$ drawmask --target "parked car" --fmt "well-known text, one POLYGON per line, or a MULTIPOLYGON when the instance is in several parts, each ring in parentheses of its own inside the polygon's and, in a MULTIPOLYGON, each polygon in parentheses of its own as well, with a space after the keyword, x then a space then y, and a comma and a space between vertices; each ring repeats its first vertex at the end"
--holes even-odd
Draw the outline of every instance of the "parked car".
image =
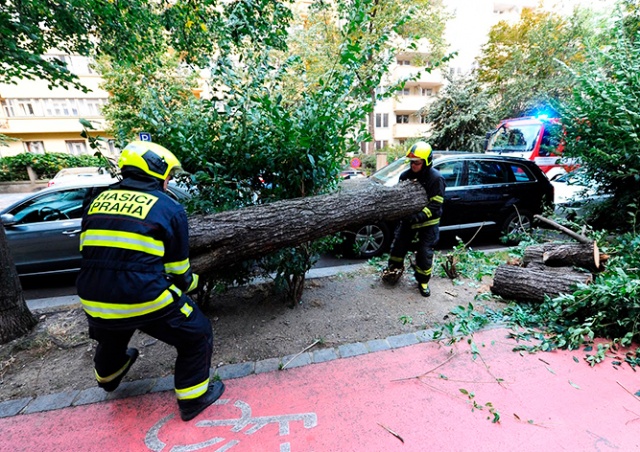
MULTIPOLYGON (((80 263, 79 238, 83 201, 85 196, 92 187, 103 187, 109 185, 109 181, 98 178, 87 178, 79 181, 74 185, 53 186, 28 195, 24 198, 0 210, 0 218, 6 232, 9 248, 19 275, 24 276, 40 274, 70 272, 78 271, 80 263)), ((180 202, 184 202, 191 196, 171 181, 168 190, 169 195, 180 202)))
POLYGON ((340 176, 342 179, 361 178, 365 178, 367 177, 365 172, 357 169, 349 168, 351 169, 346 169, 342 171, 341 170, 340 176))
MULTIPOLYGON (((532 161, 517 157, 467 153, 443 153, 434 154, 434 167, 444 176, 446 183, 445 197, 440 227, 441 234, 472 232, 478 229, 512 235, 523 229, 530 230, 533 223, 533 216, 553 207, 554 188, 540 168, 532 161)), ((397 222, 383 221, 373 224, 362 224, 351 229, 344 234, 343 250, 348 254, 366 258, 377 256, 389 250, 397 222)), ((400 174, 409 167, 406 159, 401 158, 374 173, 369 179, 372 183, 393 186, 398 183, 400 174)))
POLYGON ((555 213, 559 216, 571 219, 581 218, 588 215, 590 209, 610 198, 610 194, 602 193, 597 184, 589 180, 585 174, 577 168, 576 170, 559 176, 551 181, 555 192, 555 213))
POLYGON ((101 167, 75 167, 73 168, 65 168, 59 171, 48 183, 48 187, 57 186, 75 185, 79 183, 96 183, 100 182, 113 183, 117 181, 117 179, 107 168, 101 167), (85 182, 86 179, 90 179, 95 182, 85 182))

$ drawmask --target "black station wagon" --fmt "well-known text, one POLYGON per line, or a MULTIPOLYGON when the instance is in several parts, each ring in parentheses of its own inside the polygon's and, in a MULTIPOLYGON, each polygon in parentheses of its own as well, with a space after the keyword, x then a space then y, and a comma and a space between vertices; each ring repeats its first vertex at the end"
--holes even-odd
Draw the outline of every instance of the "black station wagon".
MULTIPOLYGON (((446 188, 440 227, 441 235, 473 232, 481 227, 483 231, 495 232, 501 235, 512 235, 518 231, 531 229, 534 215, 540 214, 547 208, 553 208, 554 189, 546 176, 534 162, 522 158, 472 153, 439 153, 435 151, 433 165, 445 178, 446 188)), ((380 222, 373 224, 364 224, 346 231, 343 250, 348 254, 366 258, 379 255, 389 250, 396 222, 380 222)), ((374 173, 369 179, 373 183, 391 186, 398 184, 400 174, 409 167, 406 158, 401 158, 374 173)))

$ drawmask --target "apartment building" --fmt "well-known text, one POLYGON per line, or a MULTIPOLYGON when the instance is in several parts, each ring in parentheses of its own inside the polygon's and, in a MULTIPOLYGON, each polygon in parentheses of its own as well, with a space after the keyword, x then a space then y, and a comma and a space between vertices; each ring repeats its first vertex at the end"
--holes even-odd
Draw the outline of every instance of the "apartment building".
MULTIPOLYGON (((86 93, 71 87, 49 89, 46 82, 42 80, 22 80, 17 84, 0 84, 0 133, 17 140, 8 142, 8 147, 0 146, 0 158, 24 152, 40 154, 57 152, 78 155, 91 153, 88 142, 80 136, 82 126, 79 121, 82 118, 92 122, 97 134, 105 137, 105 121, 101 113, 101 108, 108 100, 108 93, 99 88, 101 77, 91 69, 88 58, 51 53, 46 58, 55 58, 65 61, 69 69, 78 75, 81 83, 90 90, 86 93)), ((115 150, 112 144, 105 152, 114 155, 115 150)))

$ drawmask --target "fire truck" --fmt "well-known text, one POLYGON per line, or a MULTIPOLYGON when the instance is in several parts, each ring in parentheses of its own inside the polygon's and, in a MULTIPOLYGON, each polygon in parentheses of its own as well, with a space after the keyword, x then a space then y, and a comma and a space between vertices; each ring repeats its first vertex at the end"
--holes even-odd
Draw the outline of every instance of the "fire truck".
POLYGON ((549 118, 545 116, 529 116, 502 120, 496 129, 486 134, 485 152, 489 154, 501 154, 522 157, 533 161, 546 173, 547 177, 551 180, 571 170, 573 166, 570 160, 561 159, 564 146, 560 131, 562 127, 559 118, 549 118))

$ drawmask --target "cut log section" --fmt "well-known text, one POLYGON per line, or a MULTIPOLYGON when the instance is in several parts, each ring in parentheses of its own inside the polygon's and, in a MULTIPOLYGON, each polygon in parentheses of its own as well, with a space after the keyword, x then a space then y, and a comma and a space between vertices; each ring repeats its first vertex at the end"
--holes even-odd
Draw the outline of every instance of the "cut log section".
POLYGON ((598 272, 603 270, 602 263, 608 256, 600 254, 597 244, 593 241, 589 243, 549 243, 538 245, 529 246, 525 250, 523 258, 523 264, 525 267, 540 266, 542 265, 552 267, 569 267, 574 266, 586 269, 592 272, 598 272))
POLYGON ((590 273, 584 273, 568 268, 555 269, 548 267, 544 270, 540 268, 526 268, 508 265, 500 265, 495 272, 491 292, 508 300, 539 302, 544 301, 545 295, 554 298, 562 294, 569 294, 574 292, 577 284, 590 284, 593 278, 590 273))

